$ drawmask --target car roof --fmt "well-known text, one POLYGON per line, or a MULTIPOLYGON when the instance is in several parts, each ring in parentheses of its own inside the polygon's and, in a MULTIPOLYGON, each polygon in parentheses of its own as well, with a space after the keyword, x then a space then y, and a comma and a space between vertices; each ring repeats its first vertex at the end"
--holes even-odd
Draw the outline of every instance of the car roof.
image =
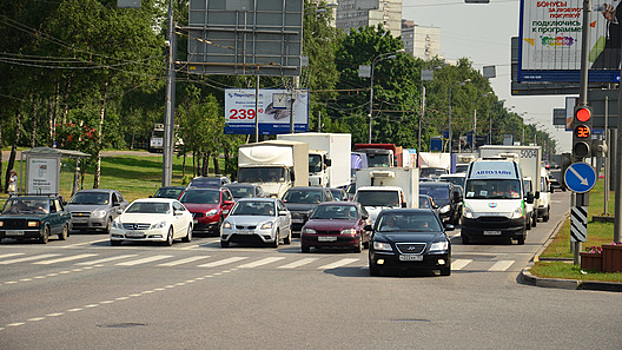
POLYGON ((186 188, 186 191, 213 191, 217 192, 221 191, 221 188, 215 187, 199 187, 191 186, 186 188))
POLYGON ((83 189, 85 190, 80 190, 75 193, 77 193, 97 192, 101 193, 105 193, 118 192, 117 190, 109 189, 83 189))
POLYGON ((412 208, 397 208, 395 209, 386 209, 382 211, 379 215, 385 214, 406 213, 410 213, 414 214, 418 213, 423 214, 427 214, 432 213, 432 215, 436 215, 435 213, 426 208, 425 209, 421 208, 416 209, 412 208))
POLYGON ((140 198, 142 199, 137 199, 132 203, 150 202, 161 203, 165 203, 178 202, 177 199, 169 198, 140 198))
POLYGON ((365 186, 358 188, 357 191, 363 190, 368 191, 402 191, 402 188, 395 186, 365 186))
POLYGON ((318 186, 296 186, 291 188, 287 191, 292 190, 322 190, 325 188, 318 186))
POLYGON ((357 202, 336 201, 335 201, 331 201, 327 202, 322 202, 317 205, 319 206, 338 205, 352 206, 356 206, 358 205, 357 202))
POLYGON ((427 186, 448 187, 452 186, 453 184, 449 182, 429 182, 425 181, 425 182, 420 183, 420 186, 427 186))
POLYGON ((256 197, 253 197, 249 198, 241 198, 237 201, 238 203, 241 202, 252 201, 257 202, 255 201, 266 202, 274 202, 278 201, 278 198, 272 198, 256 197))

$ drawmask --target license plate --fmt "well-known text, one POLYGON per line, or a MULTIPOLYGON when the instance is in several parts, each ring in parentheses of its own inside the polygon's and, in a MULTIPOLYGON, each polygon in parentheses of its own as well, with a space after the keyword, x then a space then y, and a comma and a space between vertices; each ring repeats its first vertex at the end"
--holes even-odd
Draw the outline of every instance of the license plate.
POLYGON ((255 231, 253 230, 240 230, 242 231, 238 231, 237 234, 244 235, 251 235, 255 234, 255 231))
POLYGON ((501 235, 501 231, 485 231, 482 233, 486 236, 497 236, 501 235))
POLYGON ((196 220, 193 220, 193 223, 196 224, 198 223, 198 220, 194 219, 196 220))
POLYGON ((139 238, 140 236, 140 238, 144 237, 144 233, 142 232, 127 232, 126 235, 126 237, 139 238))
POLYGON ((25 234, 25 232, 20 230, 16 230, 12 231, 6 231, 6 235, 9 236, 24 236, 25 234))
POLYGON ((292 219, 292 223, 302 223, 305 221, 302 219, 292 219))
POLYGON ((88 221, 88 219, 86 218, 74 218, 72 219, 73 223, 87 223, 88 221))
POLYGON ((399 258, 400 261, 423 261, 423 255, 400 255, 399 258))
POLYGON ((337 241, 337 237, 331 236, 318 236, 318 242, 333 242, 337 241))

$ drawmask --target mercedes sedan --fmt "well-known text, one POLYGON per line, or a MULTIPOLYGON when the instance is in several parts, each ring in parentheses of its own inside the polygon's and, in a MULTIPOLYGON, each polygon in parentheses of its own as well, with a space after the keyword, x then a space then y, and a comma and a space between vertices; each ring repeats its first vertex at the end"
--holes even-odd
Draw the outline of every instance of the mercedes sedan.
MULTIPOLYGON (((429 209, 395 209, 382 211, 374 224, 369 253, 369 271, 372 276, 380 275, 385 270, 402 271, 439 270, 442 276, 449 276, 451 272, 451 243, 444 230, 454 230, 454 226, 448 224, 444 227, 438 216, 429 209)), ((365 228, 372 229, 371 225, 365 228)))

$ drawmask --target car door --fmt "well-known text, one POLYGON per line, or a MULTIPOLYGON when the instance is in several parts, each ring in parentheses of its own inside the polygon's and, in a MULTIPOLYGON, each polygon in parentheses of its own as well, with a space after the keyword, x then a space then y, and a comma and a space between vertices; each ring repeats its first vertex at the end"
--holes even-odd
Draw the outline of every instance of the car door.
POLYGON ((64 223, 62 215, 62 211, 57 205, 57 201, 49 200, 49 212, 47 216, 50 227, 51 234, 59 234, 62 229, 64 223))
POLYGON ((188 225, 190 224, 191 217, 184 215, 176 215, 176 212, 180 211, 184 213, 188 210, 181 204, 173 201, 172 206, 172 210, 173 210, 171 214, 173 223, 172 223, 174 230, 174 237, 177 238, 181 237, 185 237, 188 225))
POLYGON ((222 195, 222 199, 223 217, 226 217, 232 208, 234 204, 233 196, 231 194, 229 190, 224 189, 221 191, 222 195))
POLYGON ((283 228, 283 232, 287 232, 287 233, 291 232, 291 214, 287 209, 283 202, 279 199, 277 201, 277 207, 278 213, 277 213, 280 227, 283 228), (287 215, 283 216, 279 215, 282 211, 286 211, 287 215))
POLYGON ((124 199, 120 192, 116 191, 114 192, 113 193, 113 205, 114 207, 111 216, 113 220, 124 211, 128 204, 128 201, 124 199))

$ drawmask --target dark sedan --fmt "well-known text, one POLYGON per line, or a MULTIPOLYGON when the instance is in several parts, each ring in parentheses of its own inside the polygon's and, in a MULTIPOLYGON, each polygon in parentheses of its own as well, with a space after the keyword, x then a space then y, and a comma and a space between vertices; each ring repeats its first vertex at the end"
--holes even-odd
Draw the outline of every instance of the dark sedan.
POLYGON ((37 239, 44 244, 48 243, 49 237, 56 234, 60 240, 65 240, 68 235, 68 230, 71 218, 71 214, 65 211, 61 198, 56 196, 25 196, 23 197, 13 197, 8 199, 0 215, 0 241, 5 238, 20 239, 25 239, 32 238, 37 239))
POLYGON ((427 195, 433 198, 435 204, 439 206, 438 214, 442 221, 450 223, 455 225, 459 223, 462 214, 461 212, 462 198, 459 191, 457 189, 452 183, 446 182, 420 182, 419 187, 419 194, 427 195))
POLYGON ((153 198, 163 198, 178 199, 183 192, 186 188, 185 186, 164 186, 160 188, 159 188, 152 197, 153 198))
POLYGON ((351 248, 356 252, 361 252, 364 246, 369 246, 369 232, 363 228, 369 221, 369 215, 359 203, 345 202, 327 202, 318 205, 301 231, 301 249, 303 253, 309 252, 311 247, 317 248, 328 247, 334 247, 351 248))
POLYGON ((313 211, 319 203, 333 201, 333 197, 329 189, 319 187, 302 186, 298 187, 292 187, 284 194, 282 199, 288 209, 291 213, 292 221, 292 230, 296 232, 300 231, 313 211))
MULTIPOLYGON (((381 212, 378 217, 373 228, 369 251, 369 271, 372 276, 380 275, 382 271, 388 270, 401 271, 439 270, 442 276, 449 276, 451 272, 451 243, 444 230, 454 230, 453 225, 448 225, 444 228, 442 223, 436 214, 428 209, 393 209, 381 212)), ((368 225, 366 229, 372 229, 368 225)))

